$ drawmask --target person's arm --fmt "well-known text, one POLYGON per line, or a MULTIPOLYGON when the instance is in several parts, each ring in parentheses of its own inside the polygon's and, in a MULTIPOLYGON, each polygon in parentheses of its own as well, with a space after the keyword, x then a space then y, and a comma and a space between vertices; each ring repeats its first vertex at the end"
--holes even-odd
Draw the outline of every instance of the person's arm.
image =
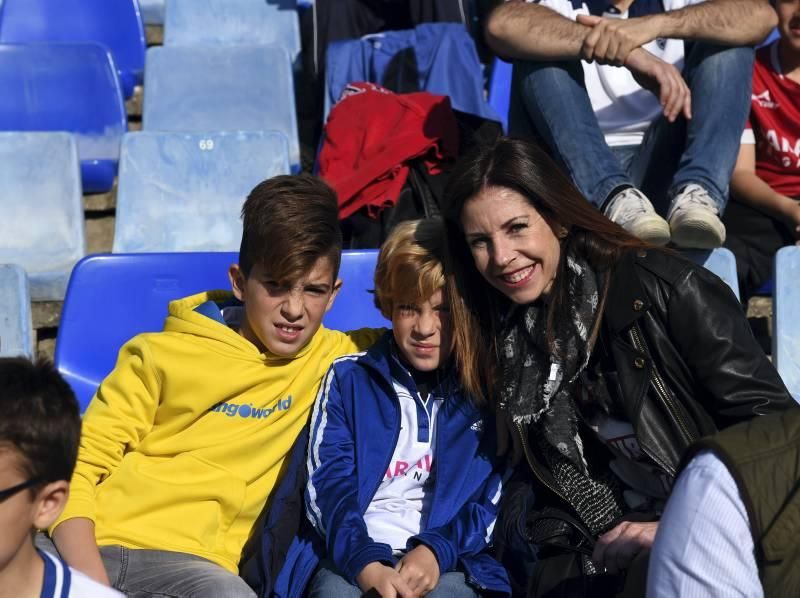
POLYGON ((96 487, 118 467, 127 447, 137 445, 152 426, 160 392, 158 377, 152 369, 152 359, 148 346, 141 336, 122 346, 115 368, 102 383, 83 417, 81 438, 77 464, 70 485, 70 495, 65 508, 50 530, 54 543, 67 564, 104 583, 108 583, 99 556, 94 531, 95 509, 94 499, 96 487))
POLYGON ((627 19, 611 19, 590 15, 577 15, 575 21, 549 8, 534 3, 510 2, 497 7, 490 15, 486 28, 486 40, 492 50, 504 57, 527 60, 566 60, 580 58, 605 64, 623 65, 632 51, 658 38, 670 38, 705 41, 729 46, 754 45, 762 41, 777 24, 777 16, 766 0, 708 0, 701 3, 662 13, 627 19))
POLYGON ((746 596, 752 598, 762 598, 763 592, 754 555, 754 545, 748 516, 735 481, 725 466, 713 453, 705 452, 695 457, 681 474, 675 484, 666 506, 650 557, 647 578, 647 598, 671 598, 678 596, 706 597, 727 596, 746 596))
POLYGON ((574 21, 570 16, 571 9, 563 8, 562 13, 541 4, 517 1, 504 3, 494 9, 487 20, 485 31, 485 39, 490 48, 500 56, 510 59, 533 60, 565 60, 579 58, 584 39, 591 29, 574 21))
POLYGON ((605 18, 592 15, 578 15, 577 22, 593 29, 585 36, 581 51, 582 58, 589 61, 595 60, 601 63, 619 65, 623 63, 631 51, 659 38, 671 38, 707 42, 727 46, 738 46, 755 45, 761 42, 777 24, 777 15, 765 0, 708 0, 682 8, 646 16, 626 19, 605 18))
POLYGON ((656 23, 652 27, 656 34, 651 39, 661 37, 703 41, 732 46, 755 45, 763 41, 777 24, 777 16, 767 0, 707 0, 681 9, 654 15, 648 18, 656 23))
POLYGON ((704 391, 697 397, 714 421, 717 428, 722 429, 755 416, 799 407, 786 388, 775 368, 767 358, 754 336, 741 304, 726 283, 703 267, 687 265, 683 275, 674 283, 667 305, 667 328, 670 339, 704 391))
POLYGON ((800 238, 800 202, 776 192, 762 179, 756 174, 755 163, 755 144, 742 143, 730 182, 732 195, 741 202, 770 215, 786 223, 794 233, 796 238, 800 238))
POLYGON ((307 468, 309 477, 305 493, 307 517, 325 542, 327 555, 350 583, 358 583, 357 576, 371 563, 394 564, 391 547, 386 544, 374 542, 369 534, 358 503, 357 476, 355 461, 355 441, 347 419, 335 363, 323 378, 311 418, 307 468))
POLYGON ((53 531, 52 538, 61 555, 73 569, 80 571, 89 577, 107 586, 111 585, 100 554, 95 538, 94 521, 86 518, 76 517, 63 522, 53 531))

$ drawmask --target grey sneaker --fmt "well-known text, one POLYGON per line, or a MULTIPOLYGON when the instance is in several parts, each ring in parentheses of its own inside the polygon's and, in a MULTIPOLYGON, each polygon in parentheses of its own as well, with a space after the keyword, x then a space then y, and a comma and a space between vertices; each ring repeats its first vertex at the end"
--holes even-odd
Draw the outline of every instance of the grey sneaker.
POLYGON ((666 221, 657 214, 648 198, 636 188, 631 187, 623 190, 615 195, 608 203, 604 211, 608 218, 621 226, 636 237, 656 245, 666 245, 670 240, 670 228, 666 221))
POLYGON ((674 197, 668 215, 668 219, 671 230, 672 240, 675 245, 684 248, 712 249, 723 246, 726 236, 726 229, 719 217, 719 210, 716 203, 702 186, 695 184, 688 184, 678 191, 674 197))

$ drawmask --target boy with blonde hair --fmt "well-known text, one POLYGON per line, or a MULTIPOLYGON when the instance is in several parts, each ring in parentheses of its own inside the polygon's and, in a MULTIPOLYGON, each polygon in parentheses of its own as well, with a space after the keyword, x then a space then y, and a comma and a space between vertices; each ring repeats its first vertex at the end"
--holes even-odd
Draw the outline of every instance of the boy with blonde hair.
POLYGON ((451 355, 454 345, 446 283, 443 224, 438 219, 405 222, 396 227, 381 249, 375 276, 376 304, 394 326, 369 351, 336 359, 323 380, 311 420, 305 511, 314 530, 294 542, 275 589, 278 596, 300 597, 307 585, 310 597, 358 597, 372 589, 384 598, 426 596, 445 598, 475 596, 485 590, 509 594, 505 570, 488 553, 501 490, 501 478, 494 466, 493 426, 484 426, 484 413, 474 400, 462 394, 451 355))

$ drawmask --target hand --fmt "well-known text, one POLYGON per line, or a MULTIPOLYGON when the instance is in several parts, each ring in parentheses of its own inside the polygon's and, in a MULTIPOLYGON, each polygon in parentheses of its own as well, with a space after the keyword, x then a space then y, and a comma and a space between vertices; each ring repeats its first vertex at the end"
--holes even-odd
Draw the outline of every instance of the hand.
POLYGON ((418 545, 404 556, 397 564, 395 568, 414 594, 423 596, 434 589, 438 583, 440 575, 439 565, 435 555, 426 545, 418 545))
POLYGON ((658 96, 660 103, 663 107, 663 113, 669 122, 674 122, 681 113, 688 119, 691 119, 691 93, 685 80, 675 66, 664 61, 641 49, 635 49, 627 58, 625 65, 630 71, 637 82, 643 87, 658 96))
POLYGON ((644 550, 649 550, 653 543, 658 526, 658 522, 626 522, 619 524, 609 531, 599 537, 592 556, 592 560, 598 567, 607 569, 610 573, 617 573, 621 570, 627 568, 635 556, 644 550))
POLYGON ((584 60, 617 66, 622 66, 632 51, 657 38, 658 32, 654 25, 656 21, 647 17, 625 19, 607 18, 591 15, 578 15, 576 20, 579 24, 592 28, 584 39, 581 51, 581 56, 584 60))
POLYGON ((521 442, 517 429, 508 413, 498 408, 495 413, 495 419, 497 446, 496 453, 498 457, 505 456, 509 449, 509 444, 512 444, 512 450, 509 456, 512 465, 515 466, 519 463, 523 453, 521 442))
POLYGON ((412 598, 420 594, 412 592, 407 584, 396 570, 379 562, 372 562, 363 568, 356 578, 356 581, 363 593, 365 593, 372 589, 376 590, 382 598, 395 598, 399 597, 408 598, 412 598))

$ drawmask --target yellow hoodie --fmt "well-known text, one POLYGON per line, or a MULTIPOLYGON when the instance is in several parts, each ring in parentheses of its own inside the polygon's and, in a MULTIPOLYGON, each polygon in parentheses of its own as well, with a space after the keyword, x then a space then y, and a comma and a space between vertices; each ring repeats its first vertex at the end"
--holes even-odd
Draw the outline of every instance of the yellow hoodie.
POLYGON ((320 328, 306 347, 292 359, 262 353, 234 330, 193 310, 203 302, 230 300, 231 294, 215 291, 171 302, 163 333, 140 334, 121 348, 115 369, 106 377, 85 413, 78 460, 66 509, 54 526, 69 518, 84 517, 95 521, 97 544, 185 552, 209 559, 236 574, 242 548, 279 475, 283 461, 306 421, 321 379, 335 357, 365 349, 377 339, 381 331, 365 330, 347 334, 320 328))

